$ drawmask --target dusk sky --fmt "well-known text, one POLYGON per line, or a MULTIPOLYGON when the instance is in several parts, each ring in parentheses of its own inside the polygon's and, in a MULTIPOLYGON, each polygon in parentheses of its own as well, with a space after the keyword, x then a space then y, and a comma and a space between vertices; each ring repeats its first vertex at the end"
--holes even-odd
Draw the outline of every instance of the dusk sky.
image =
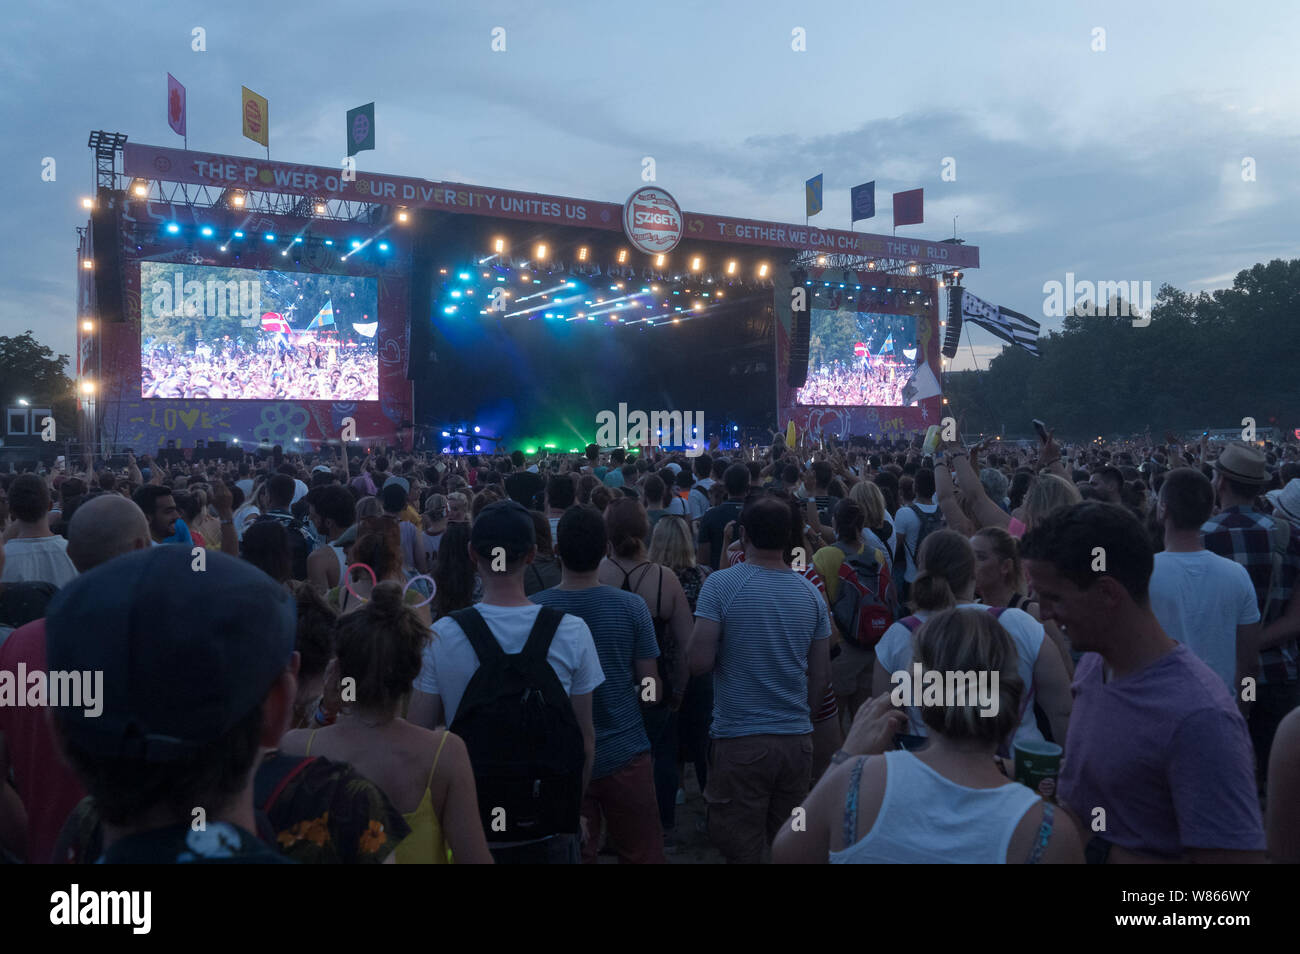
MULTIPOLYGON (((345 110, 375 100, 378 149, 358 157, 361 170, 621 202, 640 181, 642 156, 655 157, 658 180, 688 210, 802 224, 804 179, 825 173, 825 210, 812 224, 847 229, 850 186, 876 179, 878 216, 857 230, 890 234, 890 192, 925 188, 925 223, 901 228, 898 235, 935 240, 957 235, 981 249, 982 268, 969 271, 965 285, 977 295, 1042 320, 1047 281, 1148 281, 1196 292, 1229 285, 1239 269, 1299 253, 1300 166, 1300 4, 1292 2, 923 2, 660 2, 290 3, 144 1, 125 4, 46 2, 10 8, 0 43, 4 175, 0 187, 10 244, 1 261, 0 335, 30 330, 59 353, 75 347, 76 227, 86 221, 79 200, 93 189, 90 130, 121 131, 137 142, 180 147, 164 115, 167 71, 187 86, 190 147, 248 157, 265 153, 239 134, 240 85, 270 99, 271 158, 330 167, 340 164, 345 110), (57 181, 41 181, 43 157, 57 160, 57 181), (490 49, 493 27, 506 29, 506 52, 490 49), (206 29, 206 52, 191 51, 193 28, 206 29), (806 30, 806 53, 791 50, 794 29, 806 30), (955 159, 956 181, 941 180, 944 157, 955 159), (1245 158, 1254 159, 1255 182, 1242 179, 1245 158)), ((971 332, 981 367, 1002 346, 991 334, 971 332)), ((964 342, 955 368, 972 366, 964 342)))

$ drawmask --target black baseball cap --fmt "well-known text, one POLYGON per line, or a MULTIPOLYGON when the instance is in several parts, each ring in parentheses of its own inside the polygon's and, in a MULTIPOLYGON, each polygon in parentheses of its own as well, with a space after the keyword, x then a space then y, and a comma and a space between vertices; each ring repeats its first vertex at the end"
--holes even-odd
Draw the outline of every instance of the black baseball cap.
POLYGON ((527 553, 536 543, 534 524, 530 512, 515 500, 496 501, 484 508, 473 522, 471 530, 471 544, 475 551, 485 557, 490 557, 493 549, 499 547, 504 549, 509 560, 515 560, 527 553))
POLYGON ((204 569, 196 569, 190 547, 163 544, 120 556, 74 579, 50 602, 46 622, 47 664, 51 671, 102 671, 102 712, 93 718, 77 707, 56 709, 60 726, 70 744, 101 757, 167 762, 188 759, 225 734, 259 704, 291 660, 295 644, 297 605, 286 590, 255 566, 217 551, 206 552, 204 569))

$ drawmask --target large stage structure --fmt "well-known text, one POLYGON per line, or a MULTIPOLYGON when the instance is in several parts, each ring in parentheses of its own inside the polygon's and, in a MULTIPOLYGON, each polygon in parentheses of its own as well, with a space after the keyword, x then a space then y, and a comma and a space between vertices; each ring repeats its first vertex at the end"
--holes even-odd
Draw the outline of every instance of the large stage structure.
POLYGON ((925 362, 939 375, 940 288, 954 273, 980 265, 973 246, 750 220, 679 210, 663 190, 644 185, 622 204, 294 164, 135 144, 119 133, 92 133, 98 187, 79 248, 78 391, 87 439, 110 453, 217 444, 311 449, 351 434, 361 443, 469 451, 507 446, 569 450, 593 440, 598 412, 620 407, 704 412, 708 437, 796 425, 829 436, 907 434, 939 420, 938 395, 911 406, 861 404, 862 395, 896 395, 901 378, 925 362), (808 310, 791 309, 802 287, 808 310), (807 357, 807 384, 793 374, 807 357))

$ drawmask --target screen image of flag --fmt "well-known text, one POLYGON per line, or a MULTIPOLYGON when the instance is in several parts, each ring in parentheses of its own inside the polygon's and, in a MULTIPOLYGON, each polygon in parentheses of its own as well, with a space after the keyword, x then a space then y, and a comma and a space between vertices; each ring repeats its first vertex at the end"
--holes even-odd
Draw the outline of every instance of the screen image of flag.
POLYGON ((257 94, 246 87, 241 87, 242 97, 243 136, 265 146, 269 144, 269 107, 267 99, 257 94))
POLYGON ((806 181, 806 215, 811 216, 819 213, 823 206, 823 174, 819 174, 806 181))
POLYGON ((914 224, 919 224, 923 222, 923 188, 893 194, 894 226, 914 224))
POLYGON ((347 131, 347 156, 352 156, 361 151, 375 150, 375 135, 374 102, 370 103, 350 110, 346 113, 347 131))
POLYGON ((937 378, 927 362, 918 366, 914 374, 904 386, 901 393, 904 401, 909 405, 915 402, 940 395, 942 389, 937 378))
POLYGON ((375 336, 377 329, 378 321, 371 322, 353 323, 352 328, 359 334, 365 337, 371 338, 375 336))
POLYGON ((179 135, 186 136, 187 132, 186 103, 186 91, 184 86, 168 72, 168 120, 170 128, 179 135))
POLYGON ((321 329, 327 326, 331 328, 335 328, 335 321, 332 306, 332 302, 327 301, 317 314, 307 326, 305 330, 321 329))
POLYGON ((963 289, 961 300, 962 319, 977 325, 1008 342, 1024 348, 1034 355, 1039 355, 1037 340, 1041 324, 1024 315, 1006 308, 991 304, 963 289))
POLYGON ((874 217, 875 213, 875 180, 851 188, 851 198, 852 222, 874 217))

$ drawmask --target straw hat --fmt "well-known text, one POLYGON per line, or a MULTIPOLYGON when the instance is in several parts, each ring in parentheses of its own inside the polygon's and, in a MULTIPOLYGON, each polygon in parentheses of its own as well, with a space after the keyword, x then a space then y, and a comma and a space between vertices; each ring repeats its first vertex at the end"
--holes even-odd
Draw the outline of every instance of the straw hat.
POLYGON ((1246 484, 1266 484, 1269 478, 1265 456, 1262 450, 1241 442, 1233 442, 1226 447, 1212 465, 1215 470, 1227 478, 1246 484))

